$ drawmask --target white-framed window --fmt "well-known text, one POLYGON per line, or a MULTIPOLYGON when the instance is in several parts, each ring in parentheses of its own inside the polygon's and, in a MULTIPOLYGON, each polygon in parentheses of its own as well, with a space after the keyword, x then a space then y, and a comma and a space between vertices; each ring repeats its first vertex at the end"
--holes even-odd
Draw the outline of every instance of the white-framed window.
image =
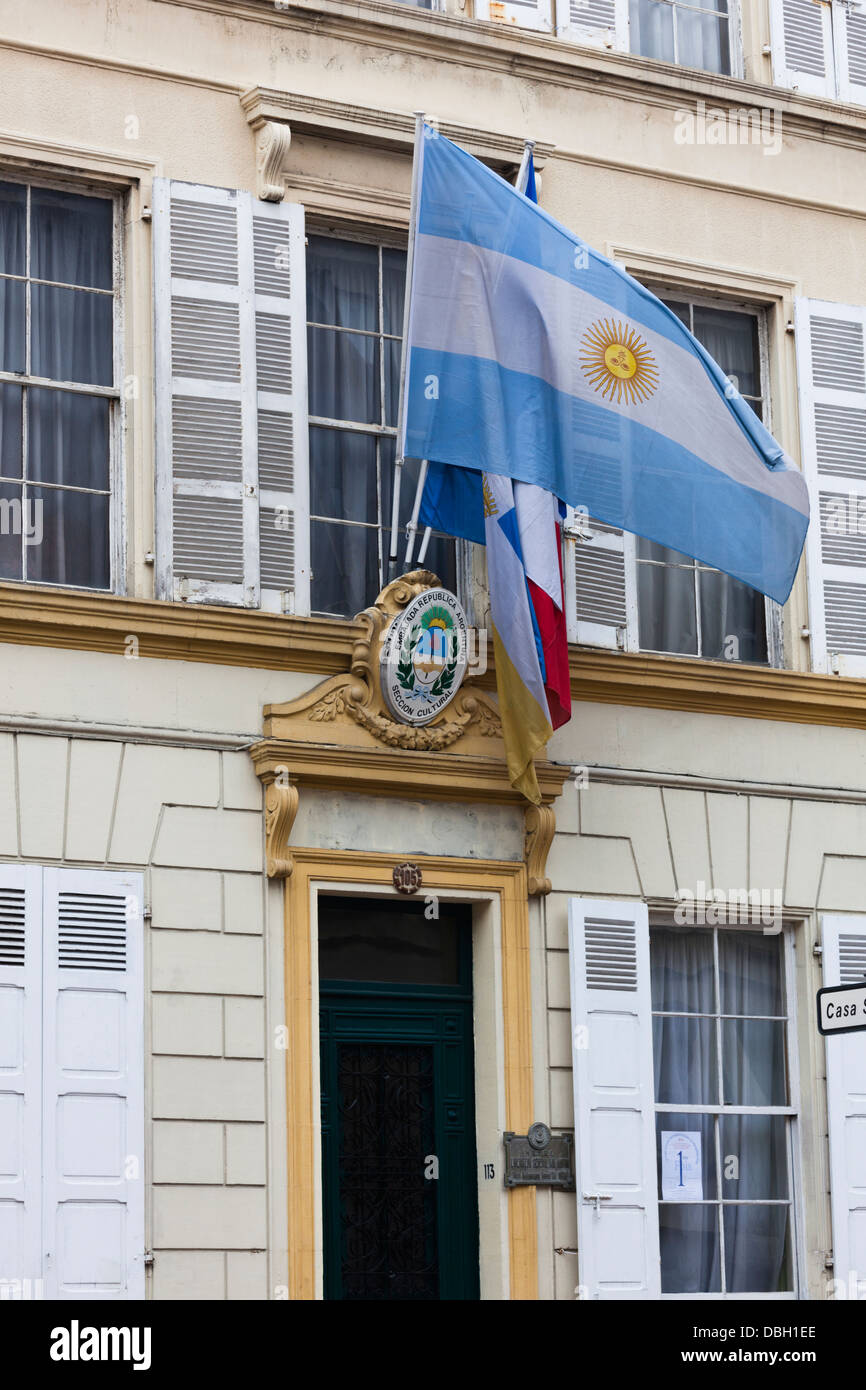
POLYGON ((734 70, 735 37, 732 33, 734 0, 629 0, 629 49, 631 53, 691 68, 730 75, 734 70))
POLYGON ((579 45, 629 53, 690 68, 735 76, 741 68, 738 0, 477 0, 476 17, 554 33, 579 45))
POLYGON ((661 1295, 796 1294, 795 1125, 797 1113, 789 1054, 792 1024, 787 982, 785 934, 735 926, 687 927, 650 925, 650 958, 661 1295))
MULTIPOLYGON (((309 394, 311 581, 311 611, 330 616, 352 616, 374 601, 388 577, 406 259, 405 249, 379 243, 344 239, 311 231, 307 240, 307 339, 309 394)), ((423 562, 452 590, 456 584, 455 541, 434 534, 423 562)), ((400 497, 400 527, 410 519, 420 463, 408 459, 403 468, 400 497)), ((401 530, 400 562, 405 544, 401 530)))
POLYGON ((771 40, 774 80, 777 84, 811 95, 821 96, 866 106, 866 2, 858 0, 770 0, 771 40))
POLYGON ((798 1298, 803 1257, 799 1101, 793 929, 778 923, 751 925, 764 914, 737 906, 736 919, 724 925, 675 926, 673 914, 650 925, 647 904, 637 901, 572 898, 569 903, 569 961, 574 1091, 576 1191, 580 1283, 587 1298, 798 1298))
POLYGON ((67 184, 28 180, 4 173, 0 179, 0 579, 106 590, 119 586, 122 564, 118 453, 121 367, 119 227, 121 210, 118 197, 67 184))
MULTIPOLYGON (((780 660, 778 606, 741 582, 672 549, 591 519, 570 516, 565 567, 572 639, 587 644, 739 662, 765 663, 780 660)), ((713 357, 768 428, 772 428, 769 392, 768 341, 765 311, 761 307, 653 286, 653 291, 672 309, 713 357)))

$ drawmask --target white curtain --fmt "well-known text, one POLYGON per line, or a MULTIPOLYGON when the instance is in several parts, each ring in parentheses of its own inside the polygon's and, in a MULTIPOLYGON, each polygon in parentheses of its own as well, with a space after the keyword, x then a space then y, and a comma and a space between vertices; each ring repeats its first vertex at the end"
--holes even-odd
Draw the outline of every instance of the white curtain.
MULTIPOLYGON (((684 1112, 657 1113, 658 1152, 661 1163, 661 1132, 681 1129, 701 1134, 704 1203, 660 1203, 662 1290, 666 1293, 720 1292, 721 1284, 718 1198, 724 1198, 725 1284, 729 1292, 775 1292, 788 1287, 788 1206, 734 1205, 734 1200, 764 1203, 789 1198, 785 1117, 720 1115, 721 1175, 717 1171, 714 1116, 684 1112)), ((656 1103, 765 1106, 787 1104, 783 1023, 754 1018, 721 1020, 722 1092, 720 1097, 712 931, 656 929, 651 933, 652 1000, 654 1012, 685 1012, 692 1017, 653 1017, 653 1058, 656 1103)), ((782 1014, 780 937, 724 929, 719 932, 721 1014, 782 1014)))
POLYGON ((730 69, 730 55, 726 0, 705 0, 704 13, 685 6, 675 6, 662 0, 630 0, 630 47, 632 52, 661 61, 676 62, 680 65, 720 73, 728 73, 730 69), (718 10, 720 19, 706 11, 718 10), (676 23, 676 43, 673 35, 676 23))
MULTIPOLYGON (((311 416, 361 424, 396 426, 406 253, 388 247, 382 250, 381 319, 379 301, 379 249, 373 246, 324 237, 310 236, 307 263, 309 407, 311 416), (380 330, 394 338, 379 339, 380 330)), ((315 519, 311 524, 313 611, 351 616, 375 600, 385 574, 380 568, 380 544, 386 561, 389 549, 394 450, 394 438, 314 425, 310 432, 310 478, 311 514, 315 519)), ((453 543, 433 537, 424 562, 451 588, 455 581, 453 543)), ((401 487, 400 525, 404 527, 411 514, 419 464, 412 460, 405 465, 401 487)))

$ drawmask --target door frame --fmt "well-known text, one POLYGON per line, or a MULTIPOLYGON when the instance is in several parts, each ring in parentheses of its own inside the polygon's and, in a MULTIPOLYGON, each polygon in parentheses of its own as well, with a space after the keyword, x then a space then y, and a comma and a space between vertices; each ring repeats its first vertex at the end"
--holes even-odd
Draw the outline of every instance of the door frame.
MULTIPOLYGON (((473 953, 476 1121, 481 1299, 536 1299, 538 1295, 536 1195, 533 1187, 503 1189, 501 1131, 525 1132, 533 1120, 532 1020, 527 872, 523 862, 488 861, 420 856, 424 895, 473 904, 473 953), (481 1176, 487 1163, 495 1164, 493 1181, 481 1176)), ((306 1300, 322 1298, 323 1276, 317 943, 317 900, 320 893, 396 898, 391 875, 400 858, 391 854, 300 848, 293 851, 293 872, 285 879, 284 914, 287 1123, 288 1298, 306 1300)))

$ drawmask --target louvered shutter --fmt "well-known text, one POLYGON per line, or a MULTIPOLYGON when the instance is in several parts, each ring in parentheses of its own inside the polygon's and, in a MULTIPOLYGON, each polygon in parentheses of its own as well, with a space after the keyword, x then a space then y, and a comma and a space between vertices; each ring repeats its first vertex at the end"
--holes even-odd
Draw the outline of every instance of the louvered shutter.
POLYGON ((813 518, 806 538, 812 661, 814 670, 859 676, 866 675, 866 309, 804 299, 795 305, 803 470, 809 486, 813 518))
POLYGON ((490 20, 520 27, 548 32, 553 29, 552 0, 476 0, 476 18, 483 20, 490 20))
POLYGON ((646 904, 572 898, 569 905, 569 943, 574 1081, 576 1178, 579 1279, 592 1299, 643 1299, 660 1297, 660 1275, 648 921, 646 904))
POLYGON ((557 28, 558 32, 579 45, 627 52, 629 48, 629 25, 628 0, 561 0, 557 13, 559 21, 557 28))
POLYGON ((839 94, 841 100, 866 106, 866 3, 862 0, 849 0, 834 7, 834 27, 839 94))
MULTIPOLYGON (((835 1279, 845 1284, 845 1297, 866 1298, 866 1033, 854 1033, 835 1037, 825 1036, 830 1167, 830 1187, 835 1279)), ((823 985, 858 984, 866 978, 866 916, 822 916, 822 945, 823 985)))
POLYGON ((41 1101, 42 1025, 41 934, 41 870, 34 867, 4 865, 0 867, 0 1298, 34 1298, 40 1296, 37 1281, 42 1275, 41 1224, 41 1101))
POLYGON ((302 612, 309 611, 309 569, 304 217, 301 206, 258 202, 249 193, 156 180, 154 188, 154 239, 156 298, 157 510, 158 591, 161 597, 302 612))
POLYGON ((563 529, 564 539, 563 567, 569 634, 569 640, 587 645, 616 649, 637 650, 637 612, 634 537, 606 524, 579 514, 569 507, 563 529))
POLYGON ((834 61, 832 12, 829 0, 771 0, 771 46, 775 84, 810 94, 834 98, 836 94, 834 61))
POLYGON ((144 1068, 142 951, 143 939, 142 882, 140 874, 48 869, 44 870, 44 1039, 43 1106, 45 1296, 49 1298, 144 1298, 144 1068))

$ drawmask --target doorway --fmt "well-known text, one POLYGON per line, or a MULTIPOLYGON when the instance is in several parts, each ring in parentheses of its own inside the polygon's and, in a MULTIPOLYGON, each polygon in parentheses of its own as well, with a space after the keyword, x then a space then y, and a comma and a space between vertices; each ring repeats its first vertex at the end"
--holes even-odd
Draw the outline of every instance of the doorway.
POLYGON ((429 917, 424 898, 408 900, 318 896, 324 1255, 324 1297, 331 1300, 398 1301, 471 1300, 479 1298, 479 1241, 475 1128, 471 907, 439 902, 437 918, 429 917))

